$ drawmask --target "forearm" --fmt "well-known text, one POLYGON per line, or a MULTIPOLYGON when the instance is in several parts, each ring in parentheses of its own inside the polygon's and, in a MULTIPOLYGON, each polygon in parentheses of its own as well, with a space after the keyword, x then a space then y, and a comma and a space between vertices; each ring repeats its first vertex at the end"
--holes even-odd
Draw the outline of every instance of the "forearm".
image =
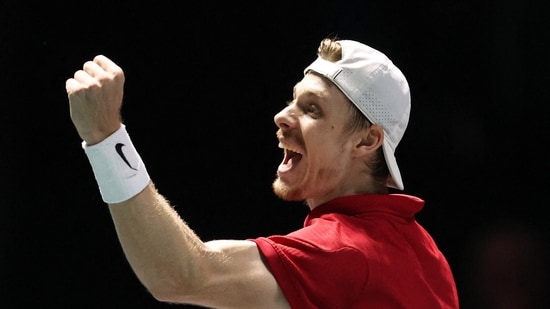
POLYGON ((152 183, 145 166, 120 120, 120 110, 122 102, 124 74, 121 68, 105 56, 99 55, 84 64, 82 69, 75 72, 74 76, 66 81, 66 88, 69 99, 71 118, 82 140, 82 146, 91 164, 103 201, 108 204, 120 243, 128 261, 141 282, 160 301, 186 303, 225 308, 271 308, 286 301, 275 280, 263 262, 255 243, 248 241, 213 242, 203 243, 179 216, 167 200, 159 194, 152 183), (272 305, 264 305, 270 298, 272 305))
POLYGON ((108 205, 110 210, 119 239, 125 254, 133 270, 144 285, 158 298, 175 292, 171 290, 177 289, 180 294, 191 288, 190 284, 198 284, 201 269, 200 258, 204 256, 206 248, 201 241, 179 216, 173 208, 156 190, 152 182, 138 195, 121 203, 108 205))

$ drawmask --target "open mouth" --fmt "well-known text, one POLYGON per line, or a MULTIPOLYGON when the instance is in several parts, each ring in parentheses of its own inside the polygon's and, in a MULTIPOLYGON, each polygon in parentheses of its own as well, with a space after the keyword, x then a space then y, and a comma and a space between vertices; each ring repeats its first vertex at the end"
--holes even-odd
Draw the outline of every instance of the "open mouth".
POLYGON ((282 164, 284 165, 291 166, 299 162, 302 158, 302 154, 295 149, 286 148, 285 146, 281 145, 279 145, 279 147, 284 149, 284 158, 282 164))

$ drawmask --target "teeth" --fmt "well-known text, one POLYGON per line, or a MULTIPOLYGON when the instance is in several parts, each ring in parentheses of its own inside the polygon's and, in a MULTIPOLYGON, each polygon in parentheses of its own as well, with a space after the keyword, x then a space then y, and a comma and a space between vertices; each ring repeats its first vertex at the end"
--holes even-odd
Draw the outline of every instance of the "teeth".
POLYGON ((292 148, 282 144, 281 142, 280 144, 279 142, 278 147, 285 150, 294 152, 300 154, 302 154, 300 150, 292 148))

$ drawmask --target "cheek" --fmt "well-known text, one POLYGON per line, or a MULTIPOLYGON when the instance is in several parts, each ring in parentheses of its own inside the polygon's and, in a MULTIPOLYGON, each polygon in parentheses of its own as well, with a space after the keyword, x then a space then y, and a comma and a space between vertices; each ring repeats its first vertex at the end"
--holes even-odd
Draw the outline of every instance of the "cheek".
POLYGON ((349 149, 339 141, 334 140, 333 138, 324 138, 320 139, 315 148, 311 148, 311 155, 313 159, 313 165, 316 161, 319 164, 333 168, 338 168, 344 164, 349 153, 349 149))
POLYGON ((318 161, 311 165, 310 175, 314 179, 315 185, 318 189, 326 188, 330 188, 341 182, 342 178, 346 175, 347 166, 347 162, 341 152, 337 150, 333 150, 329 152, 324 152, 323 158, 318 158, 318 161))
POLYGON ((302 125, 302 132, 306 148, 309 156, 313 159, 311 163, 321 161, 325 164, 330 164, 332 161, 337 160, 341 161, 349 151, 346 139, 342 134, 341 128, 333 123, 329 124, 311 123, 302 125))

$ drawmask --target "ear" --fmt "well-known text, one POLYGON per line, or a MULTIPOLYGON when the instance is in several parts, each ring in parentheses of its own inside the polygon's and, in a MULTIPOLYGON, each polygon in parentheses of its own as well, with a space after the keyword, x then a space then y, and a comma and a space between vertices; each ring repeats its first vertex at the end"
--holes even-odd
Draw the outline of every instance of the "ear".
POLYGON ((352 151, 352 156, 357 157, 368 155, 375 153, 378 148, 382 145, 384 137, 384 132, 382 128, 378 125, 372 125, 357 133, 359 134, 357 140, 352 151))

